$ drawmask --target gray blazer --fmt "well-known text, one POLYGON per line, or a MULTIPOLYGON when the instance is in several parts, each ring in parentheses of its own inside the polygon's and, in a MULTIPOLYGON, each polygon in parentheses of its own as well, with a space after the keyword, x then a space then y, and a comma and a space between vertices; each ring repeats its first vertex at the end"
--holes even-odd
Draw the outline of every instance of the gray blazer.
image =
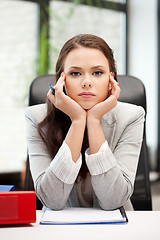
MULTIPOLYGON (((145 114, 144 110, 142 107, 130 104, 118 102, 116 107, 102 117, 101 124, 108 146, 103 153, 96 158, 94 160, 100 170, 94 174, 94 169, 90 170, 91 160, 88 166, 91 176, 91 181, 93 189, 93 207, 99 207, 108 210, 115 209, 123 205, 126 210, 133 210, 130 200, 130 198, 133 192, 136 173, 143 135, 144 118, 145 114)), ((31 171, 35 187, 36 194, 45 206, 54 209, 61 209, 67 206, 78 207, 79 205, 76 189, 76 183, 75 183, 79 170, 75 170, 75 175, 71 181, 66 182, 59 173, 63 167, 59 170, 60 166, 61 156, 66 157, 65 153, 61 150, 54 159, 51 159, 46 148, 37 131, 37 124, 44 119, 46 112, 46 104, 32 106, 27 108, 25 117, 26 119, 26 132, 29 154, 31 171)), ((80 170, 80 166, 75 166, 72 167, 80 170)), ((69 174, 70 170, 66 170, 69 174)))

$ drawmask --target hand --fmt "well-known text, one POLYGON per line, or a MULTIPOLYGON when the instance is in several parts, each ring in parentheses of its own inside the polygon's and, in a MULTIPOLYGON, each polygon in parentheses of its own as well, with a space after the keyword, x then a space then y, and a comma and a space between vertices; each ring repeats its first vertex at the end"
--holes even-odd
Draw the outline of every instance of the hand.
POLYGON ((110 73, 110 77, 109 82, 111 86, 111 90, 112 89, 110 94, 105 101, 101 102, 97 104, 89 110, 87 112, 87 120, 94 119, 101 121, 100 120, 104 114, 105 114, 115 107, 117 104, 117 100, 120 94, 120 88, 118 82, 115 81, 113 77, 112 73, 110 73))
POLYGON ((82 119, 86 121, 86 111, 75 101, 68 96, 63 92, 63 88, 65 84, 65 75, 63 72, 54 87, 55 91, 55 95, 53 95, 50 89, 47 95, 47 96, 54 105, 57 108, 63 112, 70 117, 71 121, 74 122, 72 121, 82 120, 82 119))

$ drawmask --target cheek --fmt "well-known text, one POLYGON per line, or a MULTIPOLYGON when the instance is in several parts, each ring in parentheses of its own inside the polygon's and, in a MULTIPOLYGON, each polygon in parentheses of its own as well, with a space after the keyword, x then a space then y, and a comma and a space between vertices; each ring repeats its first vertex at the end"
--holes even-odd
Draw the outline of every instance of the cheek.
POLYGON ((74 94, 76 88, 74 83, 73 85, 71 82, 67 82, 66 80, 65 88, 66 94, 72 98, 72 97, 74 94))
POLYGON ((107 98, 109 89, 109 87, 108 83, 105 83, 101 85, 98 92, 99 92, 100 100, 103 101, 107 98))

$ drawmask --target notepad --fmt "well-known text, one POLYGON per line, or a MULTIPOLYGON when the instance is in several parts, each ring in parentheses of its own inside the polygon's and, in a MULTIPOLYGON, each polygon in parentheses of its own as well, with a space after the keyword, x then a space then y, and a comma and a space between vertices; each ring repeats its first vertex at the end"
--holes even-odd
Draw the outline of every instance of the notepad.
POLYGON ((123 207, 119 209, 111 211, 107 211, 99 209, 93 208, 66 208, 62 210, 57 211, 49 210, 51 209, 46 209, 41 219, 40 224, 62 225, 62 224, 66 225, 67 224, 110 224, 123 223, 127 223, 128 221, 126 214, 123 207))

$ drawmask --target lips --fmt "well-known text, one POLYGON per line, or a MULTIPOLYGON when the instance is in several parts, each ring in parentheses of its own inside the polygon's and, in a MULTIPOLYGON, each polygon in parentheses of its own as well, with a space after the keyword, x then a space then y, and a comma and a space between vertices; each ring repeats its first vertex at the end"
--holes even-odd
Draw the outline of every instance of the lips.
POLYGON ((77 95, 79 96, 86 97, 90 97, 95 96, 95 94, 91 92, 81 92, 81 93, 77 95))

